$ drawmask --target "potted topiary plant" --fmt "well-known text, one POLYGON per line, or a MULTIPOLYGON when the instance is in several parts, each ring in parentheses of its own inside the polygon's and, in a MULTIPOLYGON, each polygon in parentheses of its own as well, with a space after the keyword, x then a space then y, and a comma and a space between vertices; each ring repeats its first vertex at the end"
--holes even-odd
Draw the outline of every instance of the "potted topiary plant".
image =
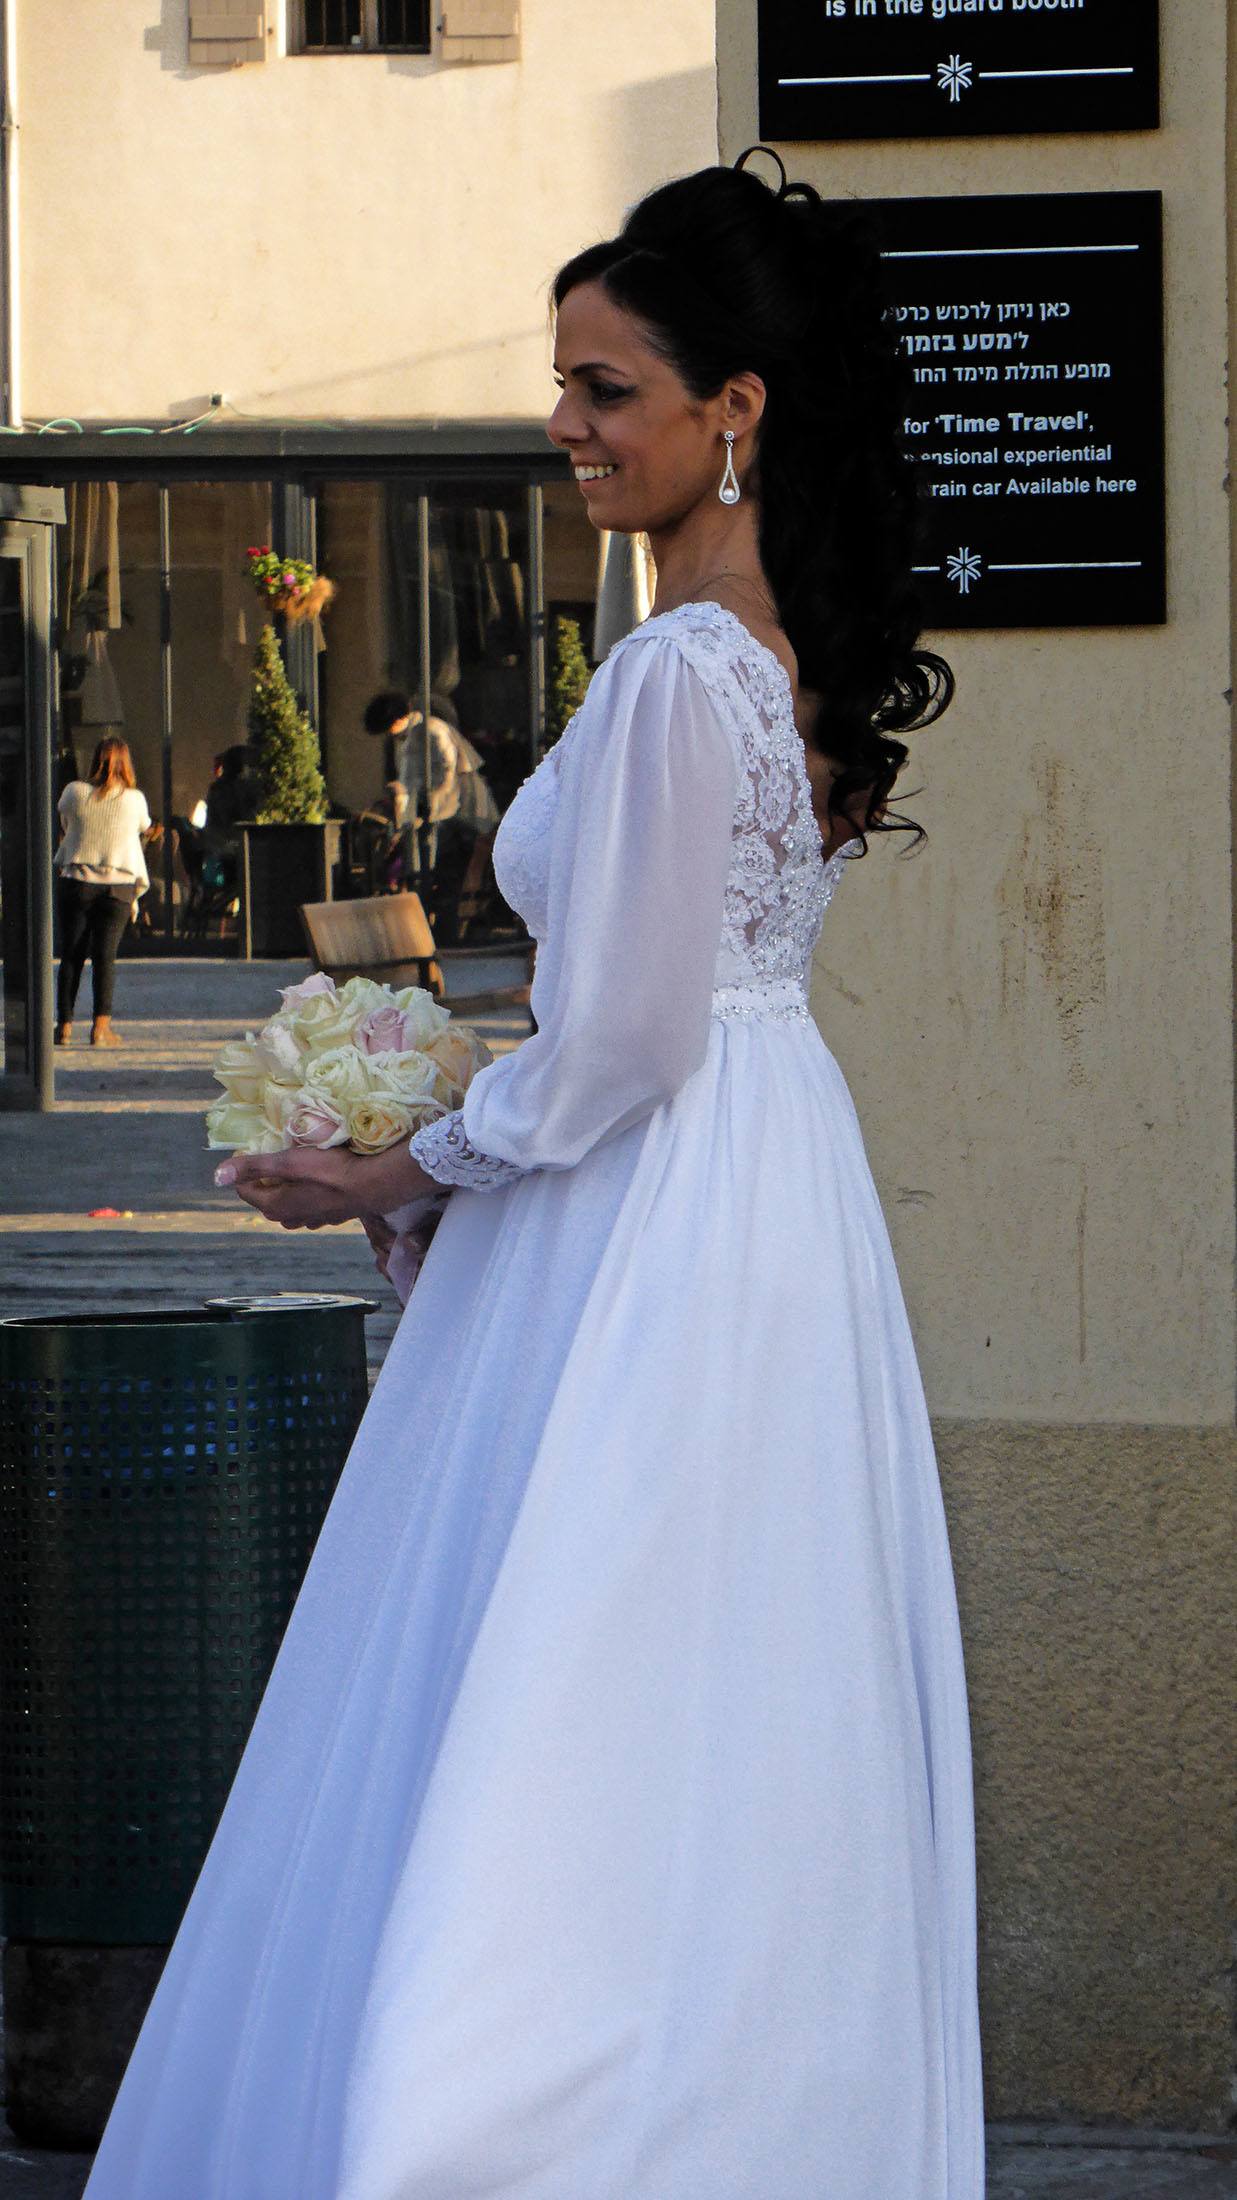
MULTIPOLYGON (((238 826, 242 849, 242 957, 299 955, 305 945, 298 912, 304 903, 333 899, 333 878, 340 854, 341 823, 329 819, 317 734, 289 682, 273 617, 267 616, 256 648, 248 723, 256 796, 253 819, 238 826)), ((253 546, 246 555, 246 570, 264 608, 292 623, 319 615, 334 595, 334 585, 303 560, 278 558, 269 546, 253 546)))
POLYGON ((546 716, 546 747, 553 746, 583 702, 591 680, 591 673, 583 647, 580 624, 574 617, 558 614, 552 619, 551 664, 546 716))

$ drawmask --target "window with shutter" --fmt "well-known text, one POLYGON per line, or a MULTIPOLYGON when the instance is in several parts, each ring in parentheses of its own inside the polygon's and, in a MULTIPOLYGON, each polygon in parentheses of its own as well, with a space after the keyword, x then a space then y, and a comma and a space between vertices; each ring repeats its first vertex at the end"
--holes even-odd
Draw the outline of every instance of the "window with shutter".
POLYGON ((304 53, 379 52, 429 53, 431 46, 431 0, 294 0, 290 28, 292 49, 304 53))
POLYGON ((520 0, 444 0, 441 54, 444 61, 487 62, 519 60, 520 55, 520 0))
POLYGON ((232 66, 266 60, 270 32, 267 0, 190 0, 188 59, 191 65, 232 66))

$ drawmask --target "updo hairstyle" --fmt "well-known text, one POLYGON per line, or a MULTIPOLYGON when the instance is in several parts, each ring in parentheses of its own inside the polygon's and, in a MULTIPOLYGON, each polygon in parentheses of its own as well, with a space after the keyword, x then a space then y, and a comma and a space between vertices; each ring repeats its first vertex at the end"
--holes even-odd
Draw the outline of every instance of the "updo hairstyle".
POLYGON ((646 337, 698 399, 715 396, 729 378, 747 370, 760 376, 768 393, 748 485, 760 498, 760 556, 805 687, 821 698, 810 740, 835 768, 828 810, 864 831, 922 831, 885 805, 909 752, 898 735, 932 722, 953 699, 954 677, 944 659, 917 647, 921 619, 912 577, 918 484, 902 438, 910 381, 892 324, 879 247, 860 205, 824 202, 806 182, 771 188, 743 167, 753 148, 732 168, 710 167, 655 189, 630 212, 618 237, 583 250, 561 269, 552 288, 555 309, 578 285, 594 281, 642 323, 646 337))

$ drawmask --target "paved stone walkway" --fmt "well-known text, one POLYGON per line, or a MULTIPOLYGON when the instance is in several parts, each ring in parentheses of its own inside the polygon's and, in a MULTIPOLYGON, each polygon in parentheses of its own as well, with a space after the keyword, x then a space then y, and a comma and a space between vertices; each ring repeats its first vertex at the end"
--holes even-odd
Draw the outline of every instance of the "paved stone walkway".
MULTIPOLYGON (((1107 2143, 1100 2135, 1084 2144, 1075 2143, 1081 2135, 1062 2129, 1045 2129, 1031 2142, 1024 2127, 995 2127, 989 2132, 987 2200, 1234 2200, 1237 2195, 1237 2146, 1158 2134, 1122 2145, 1107 2143)), ((89 2156, 54 2154, 22 2147, 0 2132, 0 2200, 81 2200, 90 2164, 89 2156)), ((168 2196, 168 2200, 198 2200, 187 2193, 168 2196)))
MULTIPOLYGON (((212 1186, 214 1159, 205 1149, 201 1116, 211 1094, 210 1062, 224 1041, 261 1022, 277 1003, 277 988, 303 977, 309 965, 124 961, 118 973, 117 1024, 128 1044, 112 1053, 92 1051, 85 1042, 88 1023, 78 1024, 79 1043, 57 1056, 57 1111, 47 1116, 0 1114, 0 1315, 148 1306, 191 1307, 206 1297, 261 1289, 340 1290, 375 1297, 381 1308, 367 1323, 371 1369, 380 1365, 399 1315, 393 1296, 373 1269, 369 1247, 358 1225, 316 1233, 284 1233, 212 1186), (91 1218, 99 1206, 122 1210, 115 1218, 91 1218)), ((989 2134, 989 2200, 1237 2200, 1237 2143, 1162 2134, 1131 2135, 997 2126, 989 2134)), ((0 2132, 0 2200, 81 2200, 90 2159, 22 2147, 0 2132)), ((496 1053, 517 1045, 529 1026, 525 1011, 508 1008, 469 1015, 496 1053)), ((520 968, 461 962, 450 967, 447 982, 455 994, 518 981, 520 968)))

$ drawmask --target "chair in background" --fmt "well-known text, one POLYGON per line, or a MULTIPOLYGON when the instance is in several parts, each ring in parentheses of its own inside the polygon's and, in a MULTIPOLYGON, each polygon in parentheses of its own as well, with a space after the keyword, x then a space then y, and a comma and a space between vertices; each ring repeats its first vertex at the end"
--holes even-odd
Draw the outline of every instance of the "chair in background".
POLYGON ((210 848, 203 835, 186 818, 177 815, 172 819, 177 841, 177 852, 190 889, 178 926, 182 939, 204 939, 211 920, 218 920, 221 938, 226 919, 237 892, 235 878, 226 859, 210 848))

